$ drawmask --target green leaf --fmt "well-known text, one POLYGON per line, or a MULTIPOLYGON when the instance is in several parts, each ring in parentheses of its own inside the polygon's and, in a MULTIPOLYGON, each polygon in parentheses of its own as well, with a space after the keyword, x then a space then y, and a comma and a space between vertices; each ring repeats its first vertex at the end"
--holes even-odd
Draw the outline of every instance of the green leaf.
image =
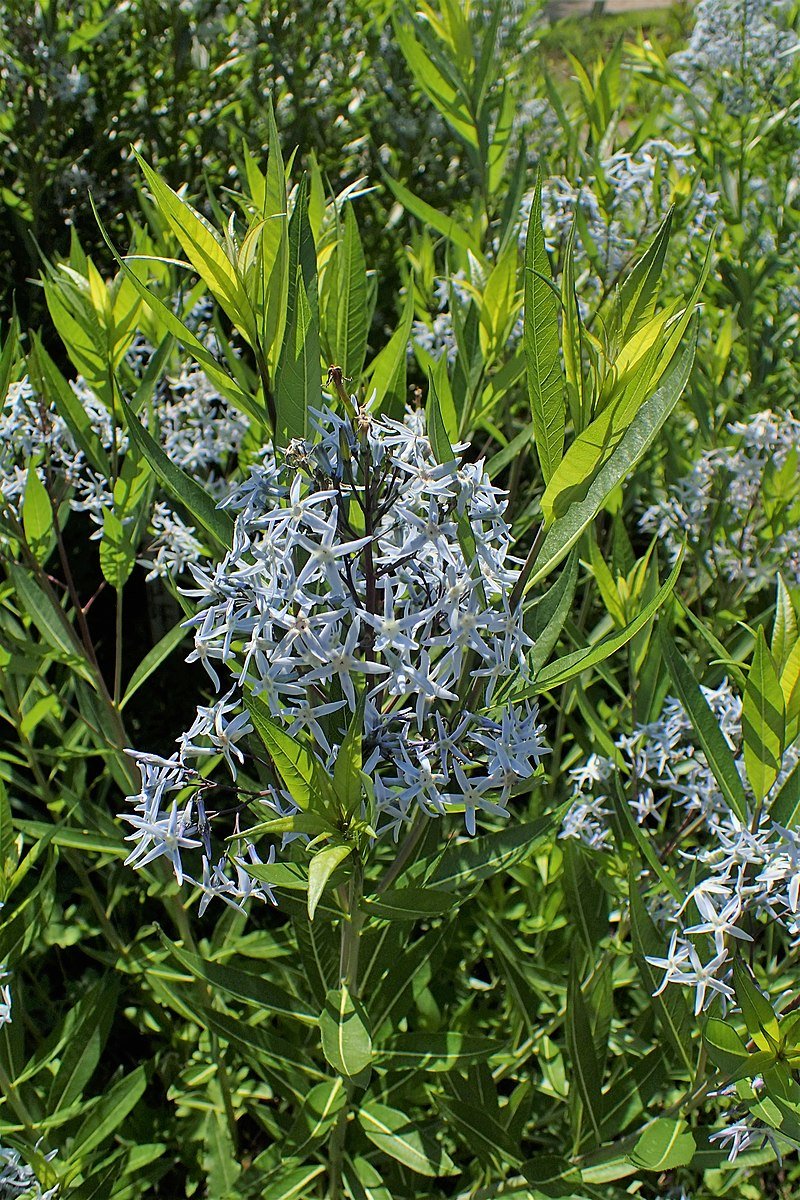
POLYGON ((787 661, 791 650, 798 638, 797 619, 790 594, 780 573, 778 579, 778 592, 776 600, 776 611, 771 643, 771 651, 779 677, 787 661))
POLYGON ((572 1197, 578 1194, 582 1179, 581 1172, 567 1160, 558 1158, 553 1155, 539 1155, 525 1161, 520 1168, 520 1172, 526 1180, 535 1190, 537 1196, 552 1197, 572 1197))
POLYGON ((212 990, 248 1004, 263 1012, 272 1013, 297 1020, 308 1025, 317 1025, 317 1015, 310 1005, 258 974, 231 966, 229 961, 219 962, 202 958, 175 944, 159 929, 158 934, 166 950, 196 979, 208 984, 212 990))
POLYGON ((42 564, 48 556, 53 528, 53 509, 46 488, 40 479, 35 466, 31 463, 28 467, 22 509, 23 528, 27 542, 35 558, 42 564))
POLYGON ((780 769, 785 731, 785 707, 784 698, 762 627, 759 627, 753 658, 749 672, 743 701, 742 724, 745 763, 749 781, 758 802, 762 801, 774 783, 780 769))
POLYGON ((476 1153, 495 1162, 517 1166, 521 1163, 522 1157, 518 1143, 510 1135, 507 1130, 485 1105, 466 1103, 460 1096, 455 1100, 436 1095, 436 1104, 451 1127, 457 1131, 471 1155, 476 1153))
POLYGON ((369 915, 382 920, 403 921, 415 921, 442 915, 464 900, 464 895, 455 896, 452 892, 428 888, 402 888, 390 889, 372 897, 366 897, 363 902, 364 911, 369 915))
POLYGON ((775 823, 791 830, 795 828, 800 817, 800 762, 798 762, 783 782, 778 793, 770 804, 770 817, 775 823))
POLYGON ((406 187, 383 171, 384 181, 396 198, 410 214, 420 220, 424 225, 436 230, 461 249, 475 254, 478 259, 482 260, 480 248, 475 239, 457 223, 453 217, 441 212, 415 196, 406 187))
POLYGON ((562 881, 570 922, 574 925, 589 951, 593 953, 599 942, 608 935, 608 898, 591 865, 596 856, 572 837, 563 841, 563 874, 562 881))
POLYGON ((415 1173, 430 1177, 437 1177, 455 1173, 455 1165, 446 1152, 436 1140, 430 1127, 417 1126, 401 1112, 384 1104, 371 1100, 360 1107, 357 1114, 358 1120, 365 1135, 379 1150, 400 1162, 415 1173))
POLYGON ((694 1137, 687 1129, 685 1121, 660 1116, 639 1137, 630 1156, 631 1162, 641 1169, 654 1172, 662 1172, 690 1164, 696 1147, 694 1137))
POLYGON ((362 746, 364 711, 367 693, 363 693, 352 718, 346 735, 337 753, 333 776, 333 788, 345 814, 351 816, 356 812, 362 797, 363 788, 362 775, 362 746))
POLYGON ((729 807, 741 821, 746 821, 747 815, 745 791, 731 750, 684 656, 680 654, 666 629, 661 629, 659 645, 677 695, 691 722, 709 766, 729 807))
POLYGON ((282 1163, 280 1178, 269 1183, 261 1193, 260 1200, 305 1200, 314 1193, 309 1190, 312 1184, 326 1169, 325 1164, 310 1164, 299 1167, 292 1167, 282 1163))
POLYGON ((16 564, 7 562, 5 568, 14 589, 17 600, 58 658, 71 666, 73 670, 93 686, 98 683, 85 660, 81 646, 63 611, 48 592, 44 591, 28 573, 16 564))
POLYGON ((436 461, 441 464, 446 464, 456 461, 456 457, 447 430, 441 406, 434 374, 430 372, 428 395, 426 410, 426 423, 428 435, 436 461))
POLYGON ((444 462, 453 461, 456 457, 452 448, 453 444, 458 442, 458 417, 449 376, 446 356, 442 355, 431 372, 432 383, 435 399, 436 412, 431 415, 436 425, 437 446, 445 455, 449 451, 451 458, 440 460, 444 462))
POLYGON ((124 399, 119 397, 131 440, 149 464, 169 494, 179 501, 224 550, 230 549, 233 538, 233 522, 226 512, 219 509, 210 495, 190 476, 172 461, 146 428, 141 424, 124 399))
POLYGON ((15 830, 6 785, 0 778, 0 900, 5 900, 5 880, 17 865, 17 853, 15 849, 15 830))
POLYGON ((272 353, 274 346, 283 333, 288 289, 289 246, 286 179, 271 96, 267 98, 268 158, 263 195, 258 206, 265 221, 260 238, 261 295, 262 327, 261 332, 262 350, 265 355, 272 353))
POLYGON ((525 291, 523 340, 525 353, 528 391, 534 429, 534 438, 544 479, 548 484, 563 456, 566 415, 565 392, 559 352, 558 300, 549 284, 552 278, 549 259, 545 245, 541 208, 542 180, 539 172, 534 192, 527 232, 525 252, 525 291))
POLYGON ((323 1052, 328 1063, 344 1078, 355 1078, 370 1065, 372 1058, 372 1045, 368 1019, 362 1006, 349 992, 344 984, 341 989, 330 991, 326 998, 325 1007, 319 1021, 323 1052))
POLYGON ((788 653, 787 659, 780 678, 781 688, 786 707, 786 745, 791 744, 797 735, 800 724, 800 638, 788 653))
POLYGON ((535 678, 534 685, 535 692, 554 689, 604 661, 633 638, 653 617, 672 592, 679 576, 683 556, 681 552, 667 580, 631 622, 618 632, 593 646, 586 647, 563 656, 542 669, 535 678))
POLYGON ((50 1086, 47 1098, 47 1111, 51 1113, 68 1108, 79 1099, 99 1062, 114 1018, 119 988, 114 978, 106 975, 95 983, 69 1013, 67 1020, 71 1029, 71 1034, 50 1086))
POLYGON ((94 469, 107 480, 111 476, 111 470, 108 457, 85 409, 78 397, 44 348, 38 335, 34 333, 29 358, 29 367, 37 389, 54 406, 69 428, 77 447, 84 453, 94 469))
POLYGON ((367 268, 364 253, 352 204, 347 204, 345 209, 344 236, 337 249, 337 281, 338 285, 336 342, 337 364, 341 366, 345 378, 350 380, 350 390, 355 392, 360 382, 366 354, 368 333, 367 268))
POLYGON ((445 1072, 458 1068, 465 1068, 475 1062, 481 1062, 502 1051, 502 1044, 479 1036, 450 1031, 431 1033, 407 1033, 391 1037, 374 1052, 374 1060, 376 1064, 385 1066, 391 1070, 421 1070, 433 1072, 445 1072))
POLYGON ((430 45, 424 44, 415 37, 410 23, 396 19, 394 26, 396 40, 418 85, 459 137, 475 150, 479 144, 479 136, 473 118, 457 80, 450 79, 446 68, 437 55, 432 55, 430 45))
POLYGON ((256 342, 256 328, 255 317, 251 303, 243 288, 234 264, 230 260, 220 237, 207 220, 174 192, 148 163, 134 150, 135 156, 161 213, 181 245, 191 265, 204 282, 219 305, 252 347, 256 342))
POLYGON ((577 584, 579 556, 577 550, 573 550, 564 569, 550 588, 525 615, 524 624, 525 631, 535 642, 528 658, 529 667, 534 677, 544 668, 556 644, 570 612, 577 584))
POLYGON ((279 444, 285 445, 291 438, 305 438, 308 405, 318 406, 321 398, 321 378, 318 328, 314 322, 303 279, 298 269, 296 288, 296 299, 287 324, 276 377, 275 394, 278 424, 276 434, 279 444))
POLYGON ((71 1149, 71 1158, 84 1158, 99 1146, 118 1129, 143 1095, 147 1082, 147 1078, 144 1066, 140 1066, 106 1090, 90 1112, 75 1134, 71 1149))
POLYGON ((112 509, 106 507, 103 511, 103 529, 99 552, 100 566, 106 582, 117 591, 121 590, 128 579, 135 564, 136 551, 121 520, 117 516, 112 509))
POLYGON ((587 410, 582 357, 582 322, 575 287, 574 251, 575 227, 574 221, 570 227, 563 258, 561 285, 562 325, 562 344, 566 395, 575 432, 580 433, 588 423, 591 415, 587 410))
POLYGON ((414 978, 431 964, 431 970, 442 956, 453 925, 443 923, 418 938, 405 952, 394 959, 386 972, 371 992, 369 999, 372 1027, 377 1037, 383 1035, 386 1023, 391 1021, 394 1028, 408 1009, 413 999, 414 978))
POLYGON ((673 1051, 690 1075, 694 1074, 694 1065, 692 1053, 692 1039, 693 1025, 685 998, 677 988, 668 987, 658 995, 654 995, 662 981, 662 974, 646 960, 646 956, 665 957, 666 947, 641 898, 638 880, 638 865, 632 863, 629 870, 629 896, 631 927, 631 937, 635 960, 648 995, 653 997, 652 1001, 662 1031, 673 1051))
POLYGON ((159 640, 157 644, 147 653, 134 671, 120 705, 121 710, 128 701, 169 656, 172 652, 188 635, 182 620, 159 640))
MULTIPOLYGON (((681 362, 680 342, 686 328, 697 320, 693 314, 709 265, 708 256, 700 279, 683 313, 666 329, 671 310, 660 313, 622 349, 614 364, 614 370, 606 376, 611 393, 606 400, 602 395, 600 412, 577 437, 558 466, 541 499, 541 506, 546 524, 565 515, 569 507, 585 497, 594 479, 618 448, 648 395, 652 396, 665 372, 670 377, 675 364, 681 362)), ((694 343, 694 337, 690 335, 688 343, 694 343)))
POLYGON ((288 285, 286 322, 276 375, 275 398, 277 409, 276 437, 281 445, 294 437, 305 438, 307 426, 307 410, 309 403, 318 406, 321 400, 321 380, 316 253, 308 215, 308 180, 303 175, 288 228, 288 285))
POLYGON ((562 806, 537 818, 533 821, 511 826, 498 832, 474 838, 467 838, 416 864, 414 868, 414 877, 423 876, 426 884, 436 888, 457 890, 462 894, 481 882, 509 869, 531 856, 562 818, 566 805, 562 806))
POLYGON ((577 972, 574 968, 570 974, 567 998, 566 1025, 566 1042, 572 1067, 573 1078, 582 1103, 582 1110, 591 1125, 595 1140, 598 1144, 602 1141, 601 1122, 603 1114, 603 1102, 601 1094, 602 1070, 597 1058, 591 1030, 590 1014, 582 993, 577 972))
POLYGON ((313 854, 309 863, 308 876, 308 898, 307 902, 309 920, 313 920, 316 909, 330 878, 333 873, 352 852, 354 848, 352 842, 330 846, 313 854))
POLYGON ((244 699, 256 730, 274 765, 276 770, 295 803, 303 811, 313 808, 320 797, 317 786, 318 774, 312 755, 301 743, 292 737, 272 718, 269 707, 259 698, 249 693, 244 699))
POLYGON ((202 1168, 206 1177, 207 1196, 226 1200, 235 1194, 234 1189, 242 1169, 234 1144, 231 1127, 226 1111, 220 1079, 217 1075, 206 1083, 206 1094, 211 1105, 204 1118, 202 1128, 204 1152, 202 1158, 202 1168))
POLYGON ((633 334, 653 316, 657 300, 659 283, 671 230, 673 212, 671 208, 661 226, 653 238, 647 251, 637 263, 620 287, 620 307, 622 315, 620 333, 623 340, 633 334))
POLYGON ((288 1144, 292 1153, 298 1156, 309 1153, 327 1137, 346 1103, 348 1096, 341 1076, 318 1084, 309 1091, 288 1134, 288 1144))
POLYGON ((367 393, 375 396, 371 411, 378 412, 383 406, 389 415, 402 414, 406 399, 407 351, 411 335, 414 313, 413 291, 409 288, 399 325, 388 342, 372 361, 369 387, 367 393))
POLYGON ((757 986, 751 972, 738 957, 734 962, 733 971, 733 984, 737 1002, 742 1012, 749 1033, 761 1050, 773 1049, 781 1041, 778 1020, 773 1007, 757 986))
POLYGON ((750 1056, 746 1046, 737 1032, 730 1024, 718 1018, 707 1018, 703 1031, 703 1037, 709 1056, 715 1065, 727 1075, 735 1073, 750 1056))
POLYGON ((186 348, 201 367, 211 383, 218 388, 221 394, 260 425, 266 420, 266 414, 220 365, 209 350, 169 307, 142 282, 127 261, 120 256, 113 244, 92 201, 93 210, 105 242, 136 290, 166 330, 170 333, 186 348))
POLYGON ((532 563, 526 563, 527 587, 531 586, 546 576, 567 554, 589 523, 600 511, 610 494, 624 478, 628 476, 652 444, 675 406, 687 382, 694 357, 696 338, 696 328, 678 353, 655 393, 643 403, 615 449, 594 476, 584 496, 571 504, 564 515, 551 525, 532 563))

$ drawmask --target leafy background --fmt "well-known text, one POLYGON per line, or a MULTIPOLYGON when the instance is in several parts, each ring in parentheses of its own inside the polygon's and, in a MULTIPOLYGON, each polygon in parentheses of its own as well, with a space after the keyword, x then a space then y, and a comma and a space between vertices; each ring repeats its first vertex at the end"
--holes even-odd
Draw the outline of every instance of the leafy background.
MULTIPOLYGON (((328 3, 273 10, 260 3, 9 4, 0 18, 3 349, 1 667, 0 944, 13 1017, 0 1028, 1 1163, 11 1176, 27 1163, 29 1193, 89 1197, 574 1197, 793 1196, 799 1128, 794 1062, 795 930, 758 918, 730 1008, 700 1013, 646 961, 668 952, 663 904, 695 886, 694 863, 714 837, 671 802, 643 813, 633 738, 657 747, 672 696, 685 722, 672 750, 678 783, 691 762, 706 764, 721 804, 746 821, 764 809, 791 831, 797 824, 797 606, 800 569, 797 395, 797 17, 794 7, 714 2, 644 17, 549 22, 536 5, 328 3), (167 753, 208 685, 179 624, 188 607, 175 570, 157 558, 162 539, 213 560, 228 533, 213 502, 253 459, 270 428, 265 400, 287 344, 301 349, 277 403, 287 433, 338 359, 354 388, 379 389, 385 411, 433 391, 450 439, 468 441, 509 496, 521 556, 531 554, 538 693, 552 751, 541 776, 515 798, 513 819, 466 840, 457 825, 428 832, 404 878, 406 893, 365 928, 360 987, 371 1029, 373 1083, 354 1105, 348 1081, 361 1071, 366 1018, 329 1007, 338 983, 339 914, 330 893, 309 923, 304 895, 284 876, 276 909, 197 911, 160 863, 137 875, 127 866, 121 798, 139 788, 125 746, 167 753), (224 229, 235 211, 242 236, 269 196, 314 232, 321 357, 297 333, 297 310, 260 296, 265 321, 254 333, 241 298, 226 292, 224 229), (711 1136, 722 1125, 735 1093, 774 1135, 733 1159, 711 1136), (186 246, 185 199, 218 231, 211 268, 186 246), (48 414, 32 444, 18 438, 24 389, 48 414), (577 774, 608 771, 601 825, 577 774), (745 711, 730 739, 713 691, 727 687, 745 711), (79 456, 104 483, 97 504, 70 467, 79 456), (214 425, 202 462, 185 454, 214 425), (126 270, 109 248, 139 256, 126 270), (114 376, 132 412, 115 401, 114 376)), ((393 858, 385 846, 372 864, 375 880, 393 858)))

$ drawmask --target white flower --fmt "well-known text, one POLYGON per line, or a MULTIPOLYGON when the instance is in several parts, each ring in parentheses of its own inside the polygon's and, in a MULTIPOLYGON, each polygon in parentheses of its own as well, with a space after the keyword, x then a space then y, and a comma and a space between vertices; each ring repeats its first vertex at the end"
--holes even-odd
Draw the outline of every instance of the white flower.
MULTIPOLYGON (((396 836, 418 808, 431 816, 459 813, 472 834, 479 813, 505 816, 512 791, 532 776, 547 749, 535 704, 514 702, 515 693, 531 688, 527 657, 533 641, 524 632, 521 610, 508 603, 520 569, 511 556, 504 495, 488 481, 482 464, 437 463, 419 413, 408 413, 405 423, 361 413, 357 424, 327 409, 310 413, 316 440, 290 443, 280 472, 267 457, 222 503, 235 517, 233 544, 219 564, 189 563, 196 586, 185 590, 199 605, 187 623, 196 633, 190 661, 201 661, 216 691, 228 690, 214 705, 198 708, 194 724, 178 739, 179 753, 164 766, 141 756, 143 788, 133 800, 136 847, 128 860, 138 866, 166 854, 182 879, 181 853, 203 847, 202 907, 213 894, 238 905, 246 899, 244 884, 227 875, 211 844, 210 826, 219 814, 198 809, 216 788, 234 793, 221 810, 235 816, 235 843, 255 853, 239 823, 245 815, 261 822, 270 812, 288 816, 297 810, 283 787, 268 783, 253 794, 249 780, 261 777, 267 757, 254 738, 245 697, 258 695, 289 734, 307 744, 331 766, 361 702, 364 708, 363 750, 376 808, 369 820, 379 834, 396 836), (199 778, 197 765, 218 754, 225 758, 234 786, 199 778), (458 524, 466 521, 479 551, 474 562, 466 561, 458 524), (195 801, 180 812, 170 793, 183 787, 195 790, 195 801), (500 682, 512 684, 501 705, 492 702, 500 682)), ((247 871, 247 854, 233 860, 236 872, 247 871)))
POLYGON ((696 889, 693 894, 693 898, 703 920, 698 924, 685 929, 686 935, 708 933, 713 935, 718 953, 722 953, 725 947, 726 938, 731 936, 739 940, 753 942, 753 937, 737 926, 736 921, 742 916, 742 901, 735 896, 729 900, 718 910, 707 892, 696 889))

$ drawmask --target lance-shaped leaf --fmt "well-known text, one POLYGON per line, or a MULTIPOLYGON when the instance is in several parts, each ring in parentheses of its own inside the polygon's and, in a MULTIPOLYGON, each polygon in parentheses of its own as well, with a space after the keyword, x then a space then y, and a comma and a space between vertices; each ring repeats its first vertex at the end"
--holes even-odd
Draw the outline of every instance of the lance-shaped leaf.
POLYGON ((233 522, 227 513, 219 509, 211 496, 189 475, 180 467, 172 461, 146 428, 140 422, 123 398, 119 398, 131 440, 149 464, 167 491, 182 504, 223 549, 229 549, 233 539, 233 522))
POLYGON ((762 801, 777 777, 781 762, 785 732, 785 701, 762 626, 760 627, 748 676, 743 703, 742 728, 745 764, 749 781, 758 802, 762 801))
POLYGON ((183 249, 192 267, 202 279, 217 302, 252 347, 257 341, 255 316, 250 299, 244 290, 235 265, 229 258, 223 241, 206 219, 173 191, 150 165, 135 151, 135 155, 158 207, 183 249))
POLYGON ((139 277, 130 264, 136 260, 136 256, 130 256, 127 261, 120 256, 109 236, 92 201, 93 211, 104 240, 120 266, 126 273, 132 284, 166 331, 174 336, 192 355, 202 368, 210 382, 219 389, 221 395, 259 424, 265 421, 267 413, 236 382, 217 361, 214 356, 203 343, 158 296, 153 293, 139 277))
POLYGON ((305 438, 308 404, 319 405, 321 398, 321 381, 316 254, 308 216, 308 187, 305 175, 300 185, 289 225, 287 316, 276 376, 275 395, 277 410, 277 438, 282 445, 294 437, 305 438))
POLYGON ((572 444, 550 480, 540 503, 547 523, 565 514, 569 506, 584 495, 598 472, 615 451, 648 396, 652 394, 671 367, 685 333, 694 315, 710 264, 710 250, 699 278, 687 304, 675 318, 668 322, 669 312, 658 314, 623 347, 607 379, 610 392, 600 412, 572 444))
POLYGON ((770 803, 770 817, 776 823, 790 830, 794 829, 800 819, 800 762, 798 762, 783 782, 778 793, 770 803))
POLYGON ((623 338, 636 331, 652 317, 658 297, 658 289, 671 229, 673 210, 670 210, 646 251, 620 287, 620 307, 622 316, 620 333, 623 338))
POLYGON ((364 692, 353 715, 346 735, 337 753, 333 777, 333 788, 345 814, 352 815, 356 810, 361 799, 363 787, 361 771, 362 767, 362 747, 364 712, 366 697, 364 692))
POLYGON ((735 763, 734 755, 723 734, 690 668, 675 646, 673 639, 666 630, 662 630, 659 645, 677 695, 691 721, 710 768, 730 808, 740 820, 746 821, 746 798, 743 784, 735 763))
POLYGON ((407 353, 412 328, 414 311, 413 292, 409 289, 400 323, 392 336, 372 362, 368 393, 374 396, 372 411, 377 412, 382 408, 390 415, 401 414, 406 400, 407 353))
POLYGON ((147 653, 133 672, 120 705, 121 710, 124 706, 148 678, 153 674, 172 652, 188 635, 182 619, 158 641, 154 647, 147 653))
POLYGON ((586 392, 583 376, 582 349, 582 321, 575 288, 574 251, 575 228, 574 222, 570 228, 564 252, 561 281, 562 339, 565 385, 568 405, 575 432, 579 434, 588 423, 592 413, 587 411, 586 392))
POLYGON ((244 699, 256 730, 275 767, 277 772, 295 804, 304 811, 312 807, 316 797, 314 760, 310 752, 297 740, 289 735, 282 726, 273 720, 269 708, 259 697, 249 694, 244 699))
POLYGON ((534 688, 521 694, 525 695, 559 686, 592 667, 599 665, 634 637, 651 620, 673 591, 679 575, 682 562, 682 551, 668 578, 636 616, 622 630, 594 645, 572 652, 557 659, 541 670, 536 677, 534 688))
POLYGON ((17 604, 29 617, 58 659, 69 664, 74 671, 96 688, 99 684, 93 669, 86 660, 83 648, 65 614, 51 592, 44 590, 30 574, 18 565, 8 562, 4 566, 14 590, 17 604))
POLYGON ((338 293, 336 297, 337 312, 336 331, 336 361, 342 368, 345 377, 350 380, 349 387, 353 392, 357 389, 363 369, 366 354, 368 330, 367 270, 365 257, 352 204, 346 204, 343 236, 336 249, 338 293))
POLYGON ((407 21, 395 20, 394 27, 396 40, 418 85, 459 137, 475 150, 479 146, 478 133, 460 80, 448 70, 449 64, 442 56, 432 52, 433 47, 418 40, 411 24, 407 21))
POLYGON ((401 1112, 373 1099, 361 1106, 357 1114, 359 1123, 365 1135, 379 1150, 400 1162, 415 1173, 430 1177, 437 1177, 454 1173, 455 1168, 452 1160, 435 1138, 429 1122, 424 1125, 417 1125, 401 1112))
POLYGON ((56 409, 67 425, 79 449, 84 453, 94 469, 105 478, 110 478, 111 470, 109 460, 89 415, 80 400, 45 349, 39 336, 34 332, 28 363, 35 386, 56 409))
POLYGON ((528 389, 536 447, 545 481, 549 482, 563 456, 566 414, 564 383, 559 352, 558 300, 551 287, 551 270, 544 239, 541 208, 542 181, 540 173, 535 188, 528 226, 525 253, 525 295, 523 340, 525 353, 528 389))
POLYGON ((340 1075, 349 1078, 357 1077, 370 1064, 372 1057, 372 1045, 367 1015, 359 1002, 351 996, 346 985, 339 989, 330 991, 327 996, 324 1010, 319 1021, 323 1051, 328 1062, 340 1075))
POLYGON ((703 1030, 703 1039, 712 1062, 727 1075, 736 1072, 747 1060, 750 1056, 745 1043, 733 1027, 728 1023, 718 1018, 711 1017, 706 1020, 703 1030))
POLYGON ((675 406, 687 383, 694 356, 696 337, 696 326, 674 360, 658 389, 642 405, 614 451, 593 478, 583 497, 574 501, 563 516, 553 523, 541 544, 534 547, 534 561, 526 564, 526 587, 531 586, 546 576, 566 555, 589 523, 598 513, 615 487, 630 474, 652 444, 675 406))
POLYGON ((301 1157, 320 1144, 330 1132, 347 1100, 345 1085, 341 1077, 337 1077, 318 1084, 310 1090, 289 1132, 288 1139, 289 1148, 294 1155, 301 1157))
POLYGON ((383 171, 384 181, 398 200, 409 213, 447 238, 455 245, 466 251, 470 251, 475 254, 479 261, 484 261, 477 240, 459 225, 453 217, 442 212, 415 196, 403 185, 383 171))
POLYGON ((38 474, 36 467, 31 463, 28 467, 22 507, 22 518, 25 537, 30 548, 39 563, 46 561, 52 542, 53 522, 53 509, 47 491, 38 474))
POLYGON ((215 991, 242 1002, 263 1012, 269 1012, 294 1019, 306 1025, 316 1025, 318 1019, 313 1007, 259 974, 232 966, 229 961, 217 962, 203 958, 184 949, 173 942, 159 929, 158 933, 162 944, 171 956, 195 978, 207 984, 215 991))
POLYGON ((284 327, 288 289, 289 244, 286 178, 271 98, 268 102, 268 125, 269 149, 263 195, 259 206, 265 223, 260 241, 260 263, 262 279, 262 320, 261 337, 263 354, 269 355, 275 346, 280 346, 284 327))
POLYGON ((390 1038, 375 1051, 375 1061, 392 1069, 446 1072, 456 1068, 465 1069, 476 1062, 481 1062, 502 1051, 501 1043, 478 1036, 451 1031, 432 1033, 406 1033, 390 1038))
POLYGON ((781 575, 779 573, 776 603, 776 611, 770 649, 779 675, 783 672, 790 653, 798 638, 798 631, 797 620, 791 596, 781 575))
POLYGON ((103 528, 99 554, 101 570, 106 581, 117 591, 121 590, 129 577, 134 566, 136 553, 128 532, 122 522, 112 509, 105 509, 103 513, 103 528))
POLYGON ((354 848, 352 844, 342 843, 329 846, 314 853, 309 863, 308 876, 308 890, 307 907, 309 919, 313 921, 316 909, 327 885, 334 872, 352 853, 354 848))
POLYGON ((778 1020, 770 1001, 760 992, 750 971, 738 957, 734 962, 733 973, 733 982, 736 999, 742 1012, 748 1032, 760 1050, 775 1050, 780 1040, 780 1032, 778 1020))
POLYGON ((663 1117, 659 1117, 640 1135, 630 1155, 631 1162, 636 1166, 646 1171, 661 1172, 690 1164, 696 1148, 694 1137, 688 1130, 685 1121, 663 1117))
POLYGON ((97 1103, 91 1110, 74 1135, 71 1150, 73 1155, 87 1156, 112 1134, 117 1130, 144 1093, 147 1081, 147 1076, 144 1066, 140 1066, 108 1088, 97 1103))
POLYGON ((572 1066, 572 1078, 582 1103, 582 1110, 598 1144, 602 1140, 601 1125, 603 1114, 603 1102, 601 1092, 602 1077, 601 1068, 597 1058, 591 1031, 590 1015, 581 990, 577 972, 573 969, 570 976, 567 998, 566 1027, 566 1040, 572 1066))
POLYGON ((657 968, 647 961, 647 957, 665 957, 666 946, 650 916, 640 894, 638 876, 638 864, 632 863, 629 870, 629 896, 631 927, 631 936, 635 960, 647 993, 653 997, 653 1003, 661 1029, 674 1054, 691 1075, 694 1069, 691 1040, 693 1025, 685 998, 678 988, 668 987, 655 996, 663 979, 657 968))

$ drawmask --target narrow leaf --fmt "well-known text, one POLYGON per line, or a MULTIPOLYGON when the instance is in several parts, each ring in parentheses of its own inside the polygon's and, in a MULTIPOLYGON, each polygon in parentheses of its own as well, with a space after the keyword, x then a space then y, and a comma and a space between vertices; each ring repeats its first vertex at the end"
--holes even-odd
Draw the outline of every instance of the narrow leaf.
POLYGON ((545 245, 541 209, 542 181, 540 173, 535 187, 528 226, 525 253, 525 293, 523 338, 525 354, 529 397, 534 429, 534 438, 545 482, 549 482, 563 455, 566 413, 564 384, 559 353, 558 301, 549 283, 552 278, 549 260, 545 245))

